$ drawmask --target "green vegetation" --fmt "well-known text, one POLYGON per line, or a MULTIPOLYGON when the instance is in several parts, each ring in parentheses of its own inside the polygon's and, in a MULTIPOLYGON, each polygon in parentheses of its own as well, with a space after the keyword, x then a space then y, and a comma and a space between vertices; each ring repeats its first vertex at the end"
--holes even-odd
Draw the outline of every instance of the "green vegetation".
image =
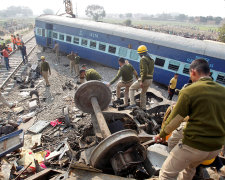
MULTIPOLYGON (((200 24, 198 23, 181 22, 175 21, 170 21, 152 20, 132 20, 132 24, 135 26, 172 26, 195 27, 199 29, 201 31, 215 30, 217 31, 219 27, 219 25, 200 24)), ((115 24, 122 24, 124 23, 124 19, 104 19, 103 22, 105 22, 115 24)))
POLYGON ((219 39, 220 41, 225 43, 225 24, 221 27, 220 27, 218 31, 219 31, 219 39))

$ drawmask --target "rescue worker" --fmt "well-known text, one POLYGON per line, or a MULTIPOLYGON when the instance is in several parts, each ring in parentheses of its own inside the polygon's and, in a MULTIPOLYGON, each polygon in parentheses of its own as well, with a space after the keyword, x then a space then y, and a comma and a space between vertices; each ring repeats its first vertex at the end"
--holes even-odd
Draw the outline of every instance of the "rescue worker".
POLYGON ((172 100, 173 95, 174 95, 177 83, 178 76, 177 72, 172 79, 170 81, 168 88, 168 99, 171 100, 172 100))
POLYGON ((141 58, 140 61, 140 72, 141 78, 132 84, 129 91, 130 102, 130 106, 127 108, 131 108, 136 106, 134 96, 134 91, 140 89, 141 87, 140 102, 140 107, 144 110, 146 110, 146 93, 149 87, 152 83, 153 79, 154 65, 154 61, 149 55, 147 52, 148 51, 146 46, 144 45, 142 45, 138 47, 137 51, 141 58))
POLYGON ((19 37, 18 35, 16 39, 17 48, 20 49, 21 45, 22 47, 22 42, 20 38, 19 37))
POLYGON ((85 69, 81 69, 80 72, 80 84, 84 83, 86 78, 86 81, 94 80, 98 80, 101 81, 102 79, 101 75, 94 69, 90 69, 86 70, 85 69))
POLYGON ((118 82, 116 91, 117 101, 120 101, 120 97, 121 87, 125 87, 124 101, 124 105, 122 106, 128 106, 128 99, 129 89, 133 82, 133 75, 135 75, 136 79, 138 79, 138 75, 136 71, 131 64, 127 63, 126 62, 124 58, 119 58, 118 62, 120 67, 120 68, 116 76, 107 86, 109 86, 113 84, 121 77, 122 77, 122 80, 118 82))
POLYGON ((75 54, 72 50, 71 53, 72 54, 67 55, 67 56, 70 61, 70 64, 71 74, 72 74, 74 70, 76 76, 80 75, 79 74, 79 66, 80 58, 76 52, 75 54))
POLYGON ((46 87, 49 87, 50 85, 48 79, 48 74, 51 75, 51 70, 48 62, 45 61, 45 57, 43 56, 41 56, 42 63, 41 64, 41 71, 40 72, 44 79, 46 83, 46 87))
POLYGON ((11 108, 15 107, 15 104, 14 103, 10 103, 6 101, 6 100, 0 91, 0 102, 4 105, 11 109, 11 108))
POLYGON ((9 53, 6 46, 5 48, 4 46, 4 50, 3 48, 2 54, 4 58, 6 69, 9 70, 10 69, 9 60, 9 53))
POLYGON ((54 51, 56 55, 56 59, 55 62, 56 64, 60 64, 59 55, 59 45, 55 40, 55 44, 53 50, 54 51))
POLYGON ((8 52, 11 53, 12 51, 12 49, 10 45, 8 43, 7 48, 8 52))
POLYGON ((169 179, 174 179, 191 180, 195 174, 196 168, 203 161, 212 159, 218 155, 222 147, 225 143, 225 88, 212 80, 209 76, 210 71, 209 66, 207 61, 203 59, 196 59, 191 64, 189 73, 193 84, 181 90, 178 99, 177 103, 172 112, 163 126, 160 133, 155 138, 156 142, 161 142, 165 140, 166 135, 170 134, 174 130, 183 122, 184 117, 189 116, 189 119, 186 126, 183 131, 183 140, 175 146, 165 161, 161 169, 159 177, 160 180, 169 179))
POLYGON ((22 41, 22 44, 20 48, 21 53, 24 65, 25 64, 26 64, 28 60, 27 57, 26 47, 22 41))
POLYGON ((11 37, 11 41, 13 45, 13 52, 16 48, 16 38, 12 33, 11 37))

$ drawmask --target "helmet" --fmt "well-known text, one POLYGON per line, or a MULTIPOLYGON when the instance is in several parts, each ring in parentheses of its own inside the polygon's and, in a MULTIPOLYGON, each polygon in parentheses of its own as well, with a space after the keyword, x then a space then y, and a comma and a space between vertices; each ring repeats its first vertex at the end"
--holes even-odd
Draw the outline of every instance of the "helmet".
POLYGON ((140 53, 138 54, 143 53, 148 51, 146 46, 144 45, 140 45, 137 50, 137 52, 140 53))
POLYGON ((208 165, 212 164, 215 160, 215 158, 212 159, 203 161, 201 164, 204 165, 208 165))
POLYGON ((41 56, 41 60, 44 60, 45 58, 45 56, 41 56))

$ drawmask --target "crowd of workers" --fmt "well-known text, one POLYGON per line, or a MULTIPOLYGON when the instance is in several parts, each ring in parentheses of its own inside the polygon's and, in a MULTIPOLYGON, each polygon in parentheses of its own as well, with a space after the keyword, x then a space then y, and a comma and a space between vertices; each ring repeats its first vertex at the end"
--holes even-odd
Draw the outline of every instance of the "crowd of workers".
MULTIPOLYGON (((189 72, 191 83, 188 84, 180 91, 177 103, 170 108, 170 113, 166 113, 160 134, 156 135, 155 140, 157 142, 164 142, 169 135, 168 145, 170 153, 163 165, 160 171, 159 179, 164 180, 178 179, 187 180, 191 180, 195 174, 197 168, 201 163, 210 162, 205 165, 209 165, 219 159, 217 157, 225 143, 225 88, 210 78, 210 71, 208 62, 203 59, 196 59, 191 63, 189 72)), ((140 108, 146 111, 146 92, 152 83, 154 70, 154 61, 149 54, 146 46, 142 45, 138 47, 137 51, 141 58, 140 61, 140 78, 132 65, 123 58, 119 58, 118 61, 120 67, 116 76, 111 82, 107 84, 108 87, 117 81, 121 76, 121 80, 118 82, 116 92, 117 100, 120 100, 120 91, 121 87, 125 87, 125 98, 124 105, 127 109, 131 109, 137 106, 134 99, 134 91, 140 89, 141 89, 140 100, 140 108), (133 82, 133 77, 134 75, 137 81, 133 82), (128 100, 130 97, 130 105, 128 100)), ((94 69, 87 69, 86 65, 82 65, 80 71, 79 68, 80 58, 77 53, 72 52, 67 56, 70 61, 71 73, 74 72, 77 77, 79 76, 79 83, 81 84, 86 81, 95 80, 101 81, 102 79, 101 75, 94 69)), ((46 87, 50 86, 48 79, 48 77, 51 73, 50 67, 44 56, 41 56, 41 73, 46 82, 46 87)), ((169 99, 172 99, 176 87, 178 76, 176 73, 171 80, 168 87, 169 99)), ((59 52, 59 46, 57 42, 55 44, 54 50, 56 54, 56 63, 60 63, 59 52)))
POLYGON ((20 37, 18 33, 16 36, 12 34, 11 37, 11 41, 13 48, 8 44, 7 46, 4 41, 1 42, 0 47, 0 52, 1 60, 4 59, 6 69, 9 71, 11 67, 10 68, 9 54, 16 50, 17 49, 21 51, 21 54, 24 65, 28 60, 27 57, 26 47, 24 43, 20 37))

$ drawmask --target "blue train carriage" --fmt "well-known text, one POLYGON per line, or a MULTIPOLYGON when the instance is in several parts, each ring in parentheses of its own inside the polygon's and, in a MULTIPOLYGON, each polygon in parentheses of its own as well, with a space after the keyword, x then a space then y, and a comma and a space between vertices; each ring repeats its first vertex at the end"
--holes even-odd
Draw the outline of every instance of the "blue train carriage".
POLYGON ((189 68, 192 61, 197 58, 204 58, 209 62, 214 80, 225 86, 225 45, 222 43, 207 41, 202 41, 193 39, 189 39, 172 35, 154 32, 122 26, 104 23, 58 16, 52 15, 45 15, 36 18, 35 24, 36 22, 35 32, 37 44, 46 47, 53 48, 55 40, 59 43, 60 51, 68 53, 72 50, 79 53, 82 58, 91 60, 104 65, 115 68, 118 68, 118 57, 125 57, 139 72, 139 64, 140 58, 136 50, 139 45, 146 45, 152 57, 155 61, 154 81, 158 82, 165 85, 168 85, 170 80, 176 72, 180 75, 179 76, 177 88, 181 88, 189 79, 189 68))

